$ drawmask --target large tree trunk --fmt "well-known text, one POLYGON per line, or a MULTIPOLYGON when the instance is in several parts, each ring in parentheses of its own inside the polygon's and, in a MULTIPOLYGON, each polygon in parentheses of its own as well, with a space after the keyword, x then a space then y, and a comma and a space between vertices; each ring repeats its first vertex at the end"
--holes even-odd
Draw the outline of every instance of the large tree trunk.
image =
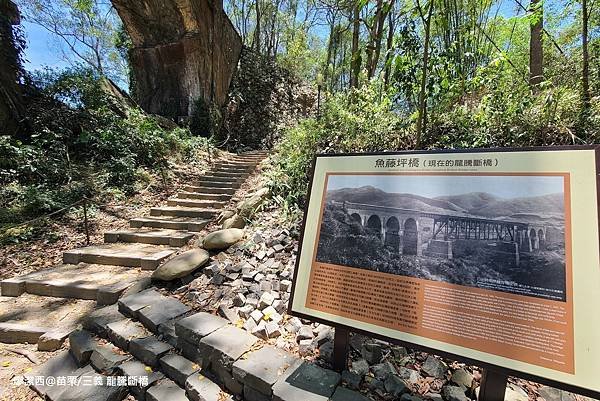
POLYGON ((242 44, 241 38, 224 12, 220 0, 146 0, 142 2, 134 0, 111 0, 122 20, 125 28, 132 40, 131 60, 135 87, 134 96, 143 109, 150 113, 172 118, 189 117, 196 99, 202 98, 208 103, 213 103, 222 106, 226 102, 229 85, 237 64, 242 44))
POLYGON ((0 66, 0 108, 0 133, 9 134, 11 135, 17 133, 24 115, 23 105, 20 85, 17 83, 21 72, 21 67, 19 49, 16 45, 15 38, 13 32, 13 25, 20 25, 20 14, 16 5, 11 0, 0 1, 0 66))
POLYGON ((543 80, 543 10, 543 6, 540 0, 531 0, 530 5, 533 20, 531 24, 530 43, 530 86, 535 91, 539 90, 539 85, 543 80))
POLYGON ((351 72, 350 87, 358 87, 358 80, 360 72, 361 64, 361 59, 359 45, 360 21, 360 7, 357 1, 353 9, 353 35, 352 39, 351 60, 351 72))
POLYGON ((588 3, 587 0, 582 0, 582 70, 582 97, 584 110, 588 110, 590 107, 591 98, 589 86, 589 58, 588 39, 589 17, 588 3))

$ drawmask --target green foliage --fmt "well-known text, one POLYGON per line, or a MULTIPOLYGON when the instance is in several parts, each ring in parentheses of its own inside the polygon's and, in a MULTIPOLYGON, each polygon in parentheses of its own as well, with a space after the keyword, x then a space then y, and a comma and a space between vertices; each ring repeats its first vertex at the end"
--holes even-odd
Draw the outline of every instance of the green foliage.
MULTIPOLYGON (((532 146, 593 143, 597 141, 600 135, 600 126, 597 118, 588 118, 582 121, 580 116, 581 100, 578 89, 567 86, 557 86, 547 81, 543 84, 541 92, 536 94, 532 93, 527 84, 514 73, 507 73, 508 66, 505 59, 497 59, 486 67, 479 70, 477 75, 469 82, 466 92, 461 95, 447 93, 430 112, 430 119, 425 140, 427 147, 442 147, 460 148, 473 147, 532 146)), ((600 104, 596 99, 592 105, 591 116, 597 116, 600 104)))
POLYGON ((316 153, 340 152, 368 152, 403 149, 410 145, 411 141, 406 125, 400 115, 393 111, 391 97, 385 92, 381 83, 375 81, 358 89, 333 95, 324 105, 319 118, 312 118, 301 121, 299 125, 288 130, 277 149, 278 153, 275 162, 276 166, 271 173, 270 179, 273 193, 289 205, 303 205, 308 183, 307 177, 312 159, 316 153))
POLYGON ((129 193, 136 191, 137 183, 147 170, 158 173, 168 169, 169 159, 195 157, 194 152, 207 141, 194 140, 187 129, 179 128, 168 130, 161 127, 156 119, 135 108, 125 108, 114 98, 103 90, 103 80, 96 73, 88 69, 75 69, 56 73, 48 71, 34 79, 40 94, 32 100, 29 118, 31 132, 21 138, 0 136, 0 224, 17 222, 60 209, 79 200, 85 196, 89 197, 106 191, 129 193))
POLYGON ((296 29, 290 29, 285 34, 287 46, 286 52, 279 55, 277 59, 278 63, 297 77, 303 79, 312 79, 316 78, 317 71, 316 69, 320 53, 313 50, 318 47, 310 44, 318 39, 309 37, 305 31, 296 29))
MULTIPOLYGON (((427 148, 453 148, 555 145, 593 143, 598 141, 600 133, 600 99, 593 100, 591 113, 583 120, 580 115, 581 101, 578 90, 565 87, 557 87, 547 83, 539 94, 533 94, 525 83, 506 73, 506 60, 498 59, 481 69, 467 84, 466 90, 438 90, 436 106, 429 109, 429 118, 422 145, 427 148)), ((282 206, 290 208, 301 207, 304 203, 307 189, 310 165, 315 153, 342 152, 369 152, 411 149, 414 145, 414 114, 408 114, 397 92, 385 92, 380 81, 374 80, 359 88, 336 94, 325 102, 320 119, 311 118, 302 121, 295 127, 288 129, 280 144, 270 179, 273 193, 282 206)))

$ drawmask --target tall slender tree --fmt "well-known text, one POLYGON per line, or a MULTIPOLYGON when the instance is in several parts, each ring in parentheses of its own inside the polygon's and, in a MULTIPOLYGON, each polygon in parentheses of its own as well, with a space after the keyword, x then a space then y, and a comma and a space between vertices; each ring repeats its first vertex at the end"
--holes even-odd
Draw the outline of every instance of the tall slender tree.
POLYGON ((582 98, 584 110, 589 110, 590 106, 591 98, 589 84, 589 51, 588 47, 589 37, 589 15, 588 0, 582 0, 582 98))
POLYGON ((540 83, 543 81, 543 34, 543 0, 531 0, 530 5, 530 64, 530 86, 534 91, 538 91, 540 83))
POLYGON ((358 87, 359 78, 361 66, 361 57, 359 45, 360 25, 360 16, 361 6, 359 1, 355 1, 353 6, 352 17, 353 32, 352 39, 351 60, 351 64, 350 87, 358 87))
POLYGON ((431 36, 431 24, 434 6, 434 0, 429 0, 428 9, 425 15, 423 8, 418 0, 416 0, 416 6, 424 26, 423 61, 419 97, 418 116, 416 130, 416 147, 420 149, 421 141, 426 124, 427 103, 426 98, 426 88, 428 76, 429 49, 431 36))
POLYGON ((389 84, 392 67, 391 63, 394 44, 394 38, 396 27, 396 17, 393 12, 394 8, 394 1, 392 1, 390 13, 389 11, 388 16, 388 27, 386 43, 386 50, 384 66, 384 84, 387 89, 389 84))
POLYGON ((386 0, 388 1, 379 0, 377 6, 377 10, 374 23, 371 47, 372 51, 370 52, 367 64, 368 72, 368 77, 371 78, 375 75, 379 61, 386 18, 391 11, 393 6, 394 0, 386 0))
POLYGON ((254 47, 257 53, 260 53, 261 49, 260 40, 261 42, 261 9, 260 0, 255 0, 255 10, 256 18, 254 36, 254 47))

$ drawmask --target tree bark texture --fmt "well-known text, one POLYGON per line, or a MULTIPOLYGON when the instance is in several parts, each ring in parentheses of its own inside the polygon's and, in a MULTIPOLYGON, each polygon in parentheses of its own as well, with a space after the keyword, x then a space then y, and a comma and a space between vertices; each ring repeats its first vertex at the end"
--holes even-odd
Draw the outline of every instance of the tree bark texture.
POLYGON ((0 66, 0 108, 0 132, 4 134, 14 134, 18 131, 23 114, 23 105, 20 86, 18 83, 18 78, 20 74, 19 50, 15 42, 15 38, 13 34, 13 25, 20 25, 20 14, 18 8, 11 0, 6 1, 0 1, 0 66))
POLYGON ((430 0, 426 19, 424 16, 420 5, 418 5, 420 14, 424 24, 425 35, 423 53, 423 64, 420 89, 419 98, 419 103, 416 138, 416 148, 420 149, 422 137, 426 126, 427 110, 426 87, 428 75, 429 49, 430 40, 431 22, 433 10, 433 0, 430 0))
POLYGON ((135 86, 134 97, 145 111, 171 118, 185 117, 190 116, 195 99, 202 98, 207 102, 222 106, 226 103, 229 86, 237 65, 243 41, 224 12, 221 0, 111 0, 132 40, 131 61, 135 86))
POLYGON ((582 94, 583 106, 586 110, 590 108, 590 104, 591 98, 589 86, 589 51, 588 47, 589 37, 589 12, 587 0, 582 0, 582 94))
POLYGON ((361 64, 361 59, 359 45, 360 21, 360 7, 357 3, 353 9, 353 34, 352 39, 351 62, 351 72, 350 87, 357 87, 360 72, 361 64))
POLYGON ((531 24, 530 37, 530 86, 535 90, 539 89, 539 85, 543 80, 543 17, 543 12, 542 5, 539 0, 531 0, 530 7, 533 20, 531 24))

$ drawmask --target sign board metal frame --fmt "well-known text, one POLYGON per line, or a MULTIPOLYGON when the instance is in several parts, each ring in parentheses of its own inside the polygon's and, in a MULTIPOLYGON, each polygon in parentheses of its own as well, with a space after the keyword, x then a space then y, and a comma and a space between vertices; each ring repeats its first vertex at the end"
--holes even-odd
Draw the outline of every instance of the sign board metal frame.
MULTIPOLYGON (((349 332, 354 332, 414 349, 481 367, 484 370, 480 390, 480 399, 488 401, 500 401, 504 399, 504 390, 508 376, 517 377, 600 400, 600 392, 553 380, 548 378, 493 364, 485 361, 430 347, 389 337, 378 333, 334 322, 327 319, 293 310, 294 301, 304 238, 307 222, 307 218, 317 159, 323 157, 373 156, 392 157, 390 156, 432 155, 492 153, 517 152, 529 152, 592 150, 595 155, 595 165, 596 201, 598 215, 594 216, 598 224, 597 228, 600 232, 600 145, 576 146, 528 147, 520 148, 488 148, 445 150, 362 153, 318 154, 314 157, 312 163, 307 197, 299 240, 299 246, 288 310, 290 315, 328 325, 333 326, 335 330, 334 357, 333 364, 336 370, 346 369, 349 332)), ((600 382, 600 373, 598 378, 600 382)))

